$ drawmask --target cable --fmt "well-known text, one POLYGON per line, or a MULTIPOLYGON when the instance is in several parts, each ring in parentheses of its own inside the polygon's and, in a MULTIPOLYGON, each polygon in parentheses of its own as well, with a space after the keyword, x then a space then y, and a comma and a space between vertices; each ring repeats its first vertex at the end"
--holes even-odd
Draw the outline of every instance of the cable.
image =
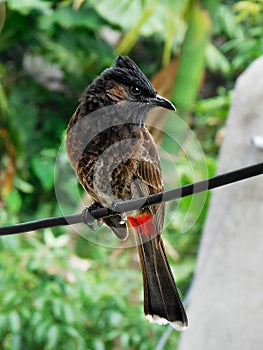
MULTIPOLYGON (((212 177, 204 180, 167 191, 154 194, 141 198, 124 201, 117 200, 113 202, 109 208, 99 208, 90 210, 90 214, 94 219, 94 220, 107 217, 112 216, 142 208, 177 199, 227 185, 236 182, 263 174, 263 163, 259 163, 254 165, 239 169, 223 174, 212 177)), ((70 225, 86 222, 86 215, 83 214, 85 210, 82 213, 58 217, 48 218, 14 225, 8 226, 0 227, 0 236, 8 235, 27 232, 50 227, 70 225)))

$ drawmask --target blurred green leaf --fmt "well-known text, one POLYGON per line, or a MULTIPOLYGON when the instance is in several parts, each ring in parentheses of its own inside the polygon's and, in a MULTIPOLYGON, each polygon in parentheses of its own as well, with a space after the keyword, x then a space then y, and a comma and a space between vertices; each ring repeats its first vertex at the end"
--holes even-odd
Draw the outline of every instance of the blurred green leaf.
POLYGON ((135 26, 128 32, 119 45, 117 49, 117 52, 121 54, 124 53, 128 53, 132 48, 138 39, 138 37, 142 27, 146 21, 150 18, 154 11, 156 2, 153 2, 148 8, 146 7, 139 18, 139 19, 135 26))
POLYGON ((218 48, 210 43, 208 43, 205 53, 207 68, 213 72, 219 72, 227 76, 230 72, 231 68, 231 66, 228 60, 218 48))
POLYGON ((28 15, 32 10, 37 10, 42 12, 47 15, 50 13, 51 4, 49 1, 35 0, 7 0, 7 4, 10 9, 17 11, 24 15, 28 15))
POLYGON ((94 349, 97 350, 105 350, 105 347, 103 343, 100 339, 95 339, 93 342, 94 349))
POLYGON ((66 334, 67 334, 72 337, 74 338, 78 338, 79 336, 79 334, 76 329, 75 330, 72 326, 68 326, 65 330, 66 334))
POLYGON ((47 347, 51 349, 53 349, 57 348, 58 344, 59 334, 59 329, 58 325, 55 324, 51 326, 47 331, 46 338, 47 336, 47 347))
POLYGON ((135 26, 142 13, 144 12, 143 7, 147 6, 147 2, 143 4, 143 3, 139 1, 135 1, 123 0, 124 1, 112 0, 108 1, 108 0, 97 1, 93 0, 92 4, 101 16, 108 20, 116 25, 121 26, 124 28, 129 29, 135 26), (133 16, 129 15, 133 12, 133 16))
POLYGON ((48 19, 43 18, 44 21, 48 20, 50 22, 56 23, 61 26, 67 28, 75 28, 80 27, 89 29, 94 30, 94 29, 98 30, 102 25, 102 21, 99 21, 98 17, 91 9, 87 9, 75 10, 69 7, 62 7, 54 11, 48 19))
POLYGON ((233 5, 233 9, 238 13, 235 18, 236 18, 237 21, 240 22, 250 17, 260 16, 262 14, 263 6, 262 2, 248 1, 239 1, 233 5))
POLYGON ((13 335, 12 334, 10 341, 10 349, 15 350, 20 350, 21 348, 21 336, 17 334, 13 335))
POLYGON ((68 306, 67 304, 63 306, 63 315, 65 320, 68 324, 72 324, 75 321, 74 308, 69 306, 69 304, 68 306))
POLYGON ((222 4, 218 9, 217 13, 217 17, 219 22, 220 30, 224 33, 230 38, 237 38, 244 35, 242 29, 236 20, 236 18, 232 10, 229 6, 222 4))
POLYGON ((0 34, 1 34, 2 29, 4 25, 6 16, 6 6, 4 2, 0 2, 0 34))
POLYGON ((177 101, 177 107, 183 110, 190 110, 195 102, 203 73, 205 65, 205 54, 204 56, 205 49, 209 41, 209 37, 211 32, 211 23, 207 12, 200 8, 196 3, 191 9, 188 29, 186 35, 182 48, 176 79, 172 95, 174 101, 177 101))
POLYGON ((19 331, 21 326, 20 323, 20 319, 18 313, 14 311, 12 311, 9 316, 9 320, 11 332, 14 334, 18 332, 19 331))
POLYGON ((4 110, 2 111, 7 112, 8 110, 8 103, 5 93, 3 85, 0 82, 0 106, 1 110, 4 110))
POLYGON ((51 247, 55 247, 57 248, 66 246, 68 244, 69 240, 70 239, 68 235, 64 234, 57 237, 52 233, 51 229, 45 229, 44 236, 44 241, 47 246, 51 247))
POLYGON ((51 326, 52 328, 52 323, 50 323, 50 320, 46 320, 42 318, 42 321, 41 323, 37 324, 36 325, 35 340, 40 343, 47 340, 47 333, 50 328, 51 326))
POLYGON ((26 193, 28 194, 33 193, 34 189, 34 187, 29 183, 25 181, 20 178, 16 178, 14 181, 15 187, 22 192, 26 193))
POLYGON ((22 205, 22 199, 20 194, 17 189, 13 189, 13 190, 4 195, 5 202, 9 210, 15 214, 16 213, 18 213, 22 205))
POLYGON ((53 187, 54 183, 54 150, 43 150, 40 155, 33 158, 32 163, 33 170, 35 174, 38 178, 41 184, 45 190, 49 190, 53 187))

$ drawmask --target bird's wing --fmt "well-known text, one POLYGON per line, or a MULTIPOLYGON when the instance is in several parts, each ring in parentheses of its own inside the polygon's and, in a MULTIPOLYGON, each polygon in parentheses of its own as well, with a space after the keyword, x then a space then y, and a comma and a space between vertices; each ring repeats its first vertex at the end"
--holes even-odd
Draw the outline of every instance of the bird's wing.
POLYGON ((148 189, 147 193, 144 195, 151 194, 163 191, 163 187, 162 176, 160 167, 156 165, 156 163, 151 161, 151 159, 143 159, 138 162, 138 166, 136 176, 147 185, 148 189))
MULTIPOLYGON (((139 151, 140 157, 137 158, 137 167, 134 176, 133 191, 132 189, 133 194, 137 191, 137 197, 147 196, 155 193, 162 192, 164 189, 161 170, 159 157, 157 149, 155 144, 150 134, 146 128, 144 131, 144 141, 139 151)), ((164 216, 164 212, 165 208, 164 203, 147 208, 148 212, 149 211, 153 218, 158 234, 162 232, 164 216)))
POLYGON ((160 160, 157 148, 151 135, 145 127, 142 131, 143 133, 142 142, 140 145, 140 149, 137 151, 140 156, 137 157, 137 162, 138 164, 136 172, 137 177, 139 178, 149 186, 149 192, 150 194, 159 192, 163 191, 163 185, 161 168, 160 164, 160 160))

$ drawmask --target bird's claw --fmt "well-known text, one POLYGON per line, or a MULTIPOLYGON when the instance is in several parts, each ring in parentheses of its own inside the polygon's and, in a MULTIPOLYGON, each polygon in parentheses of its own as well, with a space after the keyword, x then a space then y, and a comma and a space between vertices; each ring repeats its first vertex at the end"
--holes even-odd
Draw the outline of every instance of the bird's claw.
MULTIPOLYGON (((117 205, 123 202, 123 200, 121 199, 117 199, 112 202, 110 206, 110 210, 113 210, 111 211, 116 212, 117 205)), ((128 220, 127 217, 126 213, 119 213, 120 219, 119 223, 122 225, 124 225, 127 221, 128 220)))
POLYGON ((85 207, 82 212, 81 214, 82 220, 91 230, 95 231, 103 224, 103 220, 101 219, 97 219, 97 220, 91 215, 90 211, 97 209, 101 207, 96 203, 94 203, 88 207, 85 207), (96 225, 95 223, 96 221, 96 225))
POLYGON ((121 213, 120 216, 121 219, 119 223, 122 225, 124 225, 127 221, 128 219, 126 213, 121 213))

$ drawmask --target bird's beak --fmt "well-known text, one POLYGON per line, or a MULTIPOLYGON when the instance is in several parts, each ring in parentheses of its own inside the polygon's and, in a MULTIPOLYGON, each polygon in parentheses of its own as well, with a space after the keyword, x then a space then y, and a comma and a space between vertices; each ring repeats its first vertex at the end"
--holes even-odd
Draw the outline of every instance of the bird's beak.
POLYGON ((158 94, 156 94, 156 97, 151 99, 151 103, 155 106, 163 107, 164 108, 170 110, 176 111, 176 107, 167 99, 158 94))

